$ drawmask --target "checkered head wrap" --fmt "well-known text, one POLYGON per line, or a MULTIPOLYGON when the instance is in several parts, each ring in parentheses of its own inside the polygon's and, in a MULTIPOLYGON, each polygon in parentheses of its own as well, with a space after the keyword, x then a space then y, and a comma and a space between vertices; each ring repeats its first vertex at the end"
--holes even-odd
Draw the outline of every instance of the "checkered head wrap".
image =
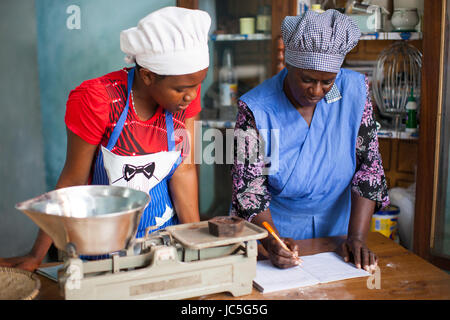
POLYGON ((343 62, 346 54, 356 46, 361 35, 360 29, 352 19, 341 13, 335 10, 331 9, 320 13, 311 10, 300 16, 288 16, 284 18, 281 28, 283 40, 285 45, 285 62, 297 68, 329 72, 338 73, 343 62))

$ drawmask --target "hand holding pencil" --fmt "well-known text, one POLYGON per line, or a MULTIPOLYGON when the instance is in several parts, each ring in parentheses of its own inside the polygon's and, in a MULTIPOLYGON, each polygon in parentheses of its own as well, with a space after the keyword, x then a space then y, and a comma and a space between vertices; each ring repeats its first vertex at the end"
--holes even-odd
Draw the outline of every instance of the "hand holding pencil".
MULTIPOLYGON (((273 229, 270 224, 264 221, 262 224, 281 247, 290 253, 294 261, 294 265, 300 265, 302 261, 298 255, 297 251, 295 249, 294 251, 289 248, 283 240, 279 238, 279 237, 273 229)), ((279 263, 278 261, 274 261, 273 257, 271 257, 272 262, 279 267, 283 268, 290 267, 293 265, 279 263)), ((282 257, 281 257, 276 260, 282 260, 282 257)), ((270 255, 270 250, 268 250, 270 255)))

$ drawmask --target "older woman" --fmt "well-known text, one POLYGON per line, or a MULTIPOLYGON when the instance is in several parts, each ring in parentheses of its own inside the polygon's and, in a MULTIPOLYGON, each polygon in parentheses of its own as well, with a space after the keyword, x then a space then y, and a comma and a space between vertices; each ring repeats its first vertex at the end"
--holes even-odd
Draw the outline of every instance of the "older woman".
POLYGON ((301 16, 286 17, 282 24, 282 34, 285 45, 286 68, 240 98, 235 135, 237 150, 232 170, 233 192, 231 214, 240 216, 260 226, 265 220, 278 232, 292 252, 286 250, 270 236, 262 241, 273 264, 281 268, 292 267, 300 262, 296 258, 297 248, 293 240, 348 234, 339 251, 347 262, 350 258, 358 268, 362 267, 367 270, 376 266, 377 256, 366 247, 366 238, 374 210, 386 206, 389 202, 368 89, 368 80, 362 74, 341 68, 345 55, 356 46, 361 32, 352 20, 335 10, 329 10, 320 14, 310 10, 301 16))

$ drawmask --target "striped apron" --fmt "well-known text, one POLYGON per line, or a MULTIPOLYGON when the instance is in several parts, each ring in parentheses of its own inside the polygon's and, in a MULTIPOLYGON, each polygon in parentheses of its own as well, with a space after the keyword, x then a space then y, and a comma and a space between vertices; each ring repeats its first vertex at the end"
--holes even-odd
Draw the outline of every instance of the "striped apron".
MULTIPOLYGON (((174 129, 172 115, 169 111, 165 112, 168 151, 159 152, 151 154, 134 156, 120 156, 112 153, 111 151, 115 145, 123 129, 128 114, 130 97, 134 76, 134 68, 128 71, 128 80, 127 85, 128 91, 126 105, 111 135, 106 147, 101 146, 96 160, 93 174, 92 185, 112 185, 132 188, 149 193, 150 197, 150 202, 143 212, 138 228, 136 237, 139 238, 145 236, 146 228, 151 227, 151 232, 164 228, 167 226, 178 224, 178 218, 174 211, 168 187, 168 183, 175 170, 182 160, 180 151, 175 151, 174 129)), ((93 260, 110 257, 108 254, 99 256, 81 256, 82 259, 93 260)))

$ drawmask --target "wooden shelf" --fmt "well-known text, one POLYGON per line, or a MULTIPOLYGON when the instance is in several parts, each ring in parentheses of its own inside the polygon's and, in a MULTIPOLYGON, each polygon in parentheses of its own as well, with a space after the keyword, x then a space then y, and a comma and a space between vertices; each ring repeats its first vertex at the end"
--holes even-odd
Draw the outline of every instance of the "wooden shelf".
MULTIPOLYGON (((372 33, 362 33, 360 40, 422 40, 422 32, 374 32, 372 33)), ((266 40, 271 40, 272 38, 270 34, 254 33, 256 34, 212 34, 209 38, 213 41, 243 41, 266 40)))
POLYGON ((209 38, 213 41, 243 41, 262 40, 271 40, 271 35, 269 34, 256 33, 254 34, 212 34, 209 38))
POLYGON ((422 32, 375 32, 371 33, 362 33, 360 40, 418 40, 422 39, 422 32))
POLYGON ((383 129, 383 128, 378 130, 377 135, 378 133, 378 138, 403 139, 401 140, 418 140, 419 136, 418 132, 413 133, 404 131, 398 132, 392 129, 383 129))
POLYGON ((226 129, 234 129, 236 123, 234 120, 206 119, 201 119, 202 123, 202 127, 203 126, 207 128, 226 129))

